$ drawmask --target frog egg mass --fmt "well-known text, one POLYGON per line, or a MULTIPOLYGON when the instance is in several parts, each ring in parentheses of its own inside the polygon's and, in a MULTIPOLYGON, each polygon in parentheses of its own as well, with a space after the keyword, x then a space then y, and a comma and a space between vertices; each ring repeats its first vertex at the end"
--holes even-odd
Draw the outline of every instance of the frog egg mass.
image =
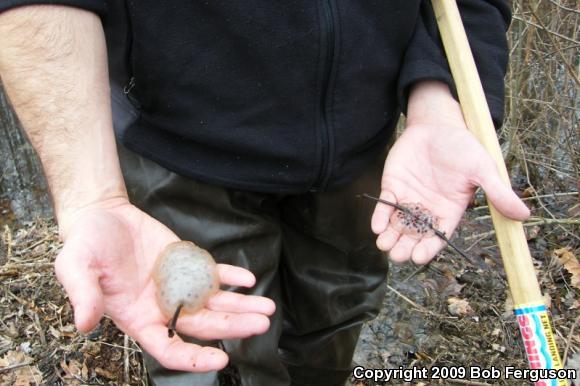
POLYGON ((428 237, 433 236, 438 225, 438 218, 432 214, 429 210, 419 203, 402 203, 399 205, 407 209, 404 211, 397 209, 391 218, 390 221, 395 229, 399 232, 414 238, 420 238, 424 236, 428 237))
MULTIPOLYGON (((209 297, 217 292, 219 288, 217 265, 209 252, 188 241, 180 241, 169 244, 159 256, 153 272, 153 278, 157 286, 157 299, 161 310, 165 316, 177 318, 180 311, 191 314, 203 308, 209 297)), ((171 322, 175 325, 175 319, 171 322)))

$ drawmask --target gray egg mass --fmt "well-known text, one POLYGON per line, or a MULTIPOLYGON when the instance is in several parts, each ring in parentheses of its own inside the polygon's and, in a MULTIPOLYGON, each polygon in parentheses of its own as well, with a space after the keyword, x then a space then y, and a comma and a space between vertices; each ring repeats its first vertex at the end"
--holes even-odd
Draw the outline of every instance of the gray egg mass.
POLYGON ((210 296, 219 290, 219 281, 216 263, 210 254, 205 250, 188 241, 180 241, 168 245, 158 258, 153 274, 153 278, 157 285, 157 298, 161 309, 167 317, 171 317, 179 305, 183 305, 182 311, 186 313, 194 313, 203 307, 210 296))

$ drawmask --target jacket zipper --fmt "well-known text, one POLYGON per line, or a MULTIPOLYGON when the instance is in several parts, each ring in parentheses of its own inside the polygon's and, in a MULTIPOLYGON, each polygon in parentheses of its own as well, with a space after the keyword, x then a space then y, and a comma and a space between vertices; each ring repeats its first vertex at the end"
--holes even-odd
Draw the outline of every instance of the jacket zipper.
POLYGON ((327 106, 331 92, 330 87, 335 51, 335 28, 333 14, 332 0, 322 0, 324 13, 324 27, 323 25, 324 41, 326 43, 325 62, 321 87, 320 109, 321 117, 321 153, 319 171, 314 185, 312 191, 323 190, 326 186, 331 172, 330 135, 330 124, 327 112, 327 106))
POLYGON ((125 55, 125 67, 128 73, 127 75, 128 79, 123 89, 123 91, 128 100, 137 108, 140 108, 140 105, 138 101, 135 96, 131 93, 136 84, 136 80, 134 75, 133 56, 133 29, 131 17, 131 10, 128 2, 125 2, 125 13, 127 24, 127 46, 125 55))

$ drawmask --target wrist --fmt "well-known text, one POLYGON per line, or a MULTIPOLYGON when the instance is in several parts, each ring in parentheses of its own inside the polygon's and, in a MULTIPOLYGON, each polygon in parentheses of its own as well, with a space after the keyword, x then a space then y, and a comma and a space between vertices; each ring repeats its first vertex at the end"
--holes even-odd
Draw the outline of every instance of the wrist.
POLYGON ((93 201, 88 200, 82 203, 80 201, 64 206, 60 209, 56 206, 56 216, 58 224, 60 238, 65 241, 67 236, 70 232, 71 227, 73 227, 75 222, 83 215, 95 210, 110 210, 128 205, 131 205, 125 191, 117 194, 99 198, 95 197, 93 201))
POLYGON ((446 83, 434 80, 428 80, 417 83, 413 86, 410 93, 409 98, 407 114, 407 126, 414 125, 432 125, 443 126, 454 128, 466 128, 466 126, 459 103, 454 99, 446 83))

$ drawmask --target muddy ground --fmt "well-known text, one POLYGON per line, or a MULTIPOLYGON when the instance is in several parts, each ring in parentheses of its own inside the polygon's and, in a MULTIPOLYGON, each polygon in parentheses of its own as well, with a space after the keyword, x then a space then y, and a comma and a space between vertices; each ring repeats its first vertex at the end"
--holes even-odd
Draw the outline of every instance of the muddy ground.
MULTIPOLYGON (((526 368, 525 356, 512 312, 505 277, 486 208, 475 201, 453 241, 471 257, 483 263, 482 267, 475 267, 451 250, 444 250, 437 260, 424 268, 411 265, 392 266, 383 310, 378 318, 364 327, 354 360, 356 365, 374 368, 400 368, 443 366, 480 366, 484 368, 512 366, 526 368)), ((61 245, 53 222, 40 220, 19 227, 3 226, 0 249, 0 384, 5 385, 148 384, 140 350, 134 341, 116 329, 110 320, 104 319, 98 328, 86 336, 76 333, 72 321, 71 308, 53 273, 53 260, 61 245)), ((579 207, 577 192, 541 198, 542 205, 547 205, 557 217, 568 218, 567 223, 552 223, 532 218, 525 227, 540 282, 551 310, 557 342, 569 368, 579 368, 580 344, 578 272, 560 262, 564 257, 576 259, 580 246, 578 238, 579 207)), ((474 383, 459 379, 442 381, 430 380, 416 380, 408 384, 526 384, 522 382, 479 379, 474 383)), ((400 384, 405 382, 375 383, 353 379, 353 385, 400 384)), ((537 208, 539 200, 532 196, 526 200, 532 208, 537 208)))

